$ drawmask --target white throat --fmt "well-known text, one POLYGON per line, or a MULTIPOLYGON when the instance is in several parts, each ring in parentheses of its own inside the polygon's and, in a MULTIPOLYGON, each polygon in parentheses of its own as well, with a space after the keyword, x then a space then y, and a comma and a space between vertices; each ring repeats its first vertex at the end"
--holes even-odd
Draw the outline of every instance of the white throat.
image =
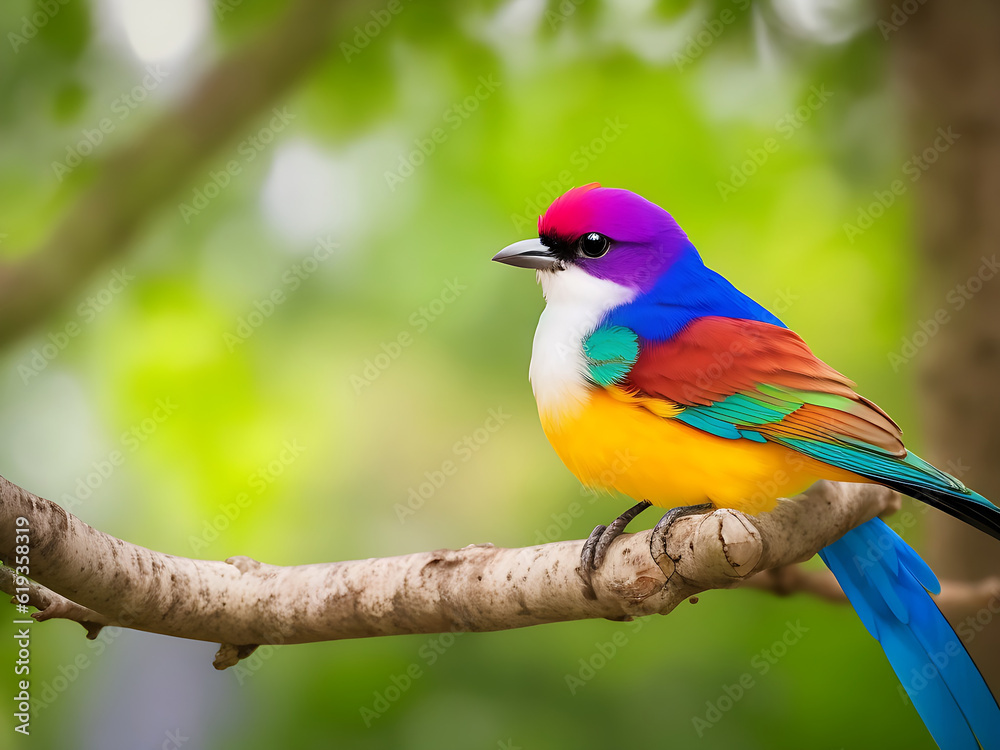
POLYGON ((633 299, 636 291, 609 281, 593 277, 578 267, 571 265, 560 271, 539 271, 537 275, 546 301, 534 338, 529 376, 540 413, 554 418, 575 413, 587 402, 589 389, 586 377, 587 368, 582 342, 597 326, 608 311, 633 299))

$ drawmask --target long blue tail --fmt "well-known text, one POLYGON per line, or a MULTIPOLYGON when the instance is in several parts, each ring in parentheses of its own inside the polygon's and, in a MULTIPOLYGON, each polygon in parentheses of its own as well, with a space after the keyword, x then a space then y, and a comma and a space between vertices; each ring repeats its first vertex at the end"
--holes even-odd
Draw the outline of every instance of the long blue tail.
POLYGON ((877 517, 856 528, 819 552, 821 557, 835 575, 869 633, 880 642, 893 669, 937 744, 945 750, 971 749, 1000 750, 1000 709, 958 636, 938 609, 929 592, 940 593, 940 586, 934 574, 914 550, 877 517))

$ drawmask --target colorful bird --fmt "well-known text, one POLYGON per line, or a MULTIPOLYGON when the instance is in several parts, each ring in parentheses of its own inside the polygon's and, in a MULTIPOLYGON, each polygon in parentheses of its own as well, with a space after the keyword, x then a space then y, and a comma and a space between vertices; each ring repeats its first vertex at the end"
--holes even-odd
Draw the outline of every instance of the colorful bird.
MULTIPOLYGON (((536 270, 547 303, 535 333, 529 373, 544 432, 564 463, 585 486, 620 492, 640 502, 608 526, 597 526, 582 551, 582 571, 599 567, 610 545, 632 518, 651 505, 671 509, 656 526, 661 533, 679 516, 724 507, 755 515, 773 509, 779 497, 793 497, 821 479, 882 484, 926 502, 1000 539, 1000 508, 904 448, 899 427, 880 407, 856 393, 852 382, 816 357, 801 338, 760 305, 704 265, 698 251, 669 213, 630 191, 600 187, 597 183, 572 189, 555 200, 538 222, 539 238, 517 242, 498 253, 493 260, 536 270), (618 461, 622 448, 628 448, 628 466, 618 461)), ((1000 709, 961 642, 927 593, 941 591, 936 577, 914 551, 880 519, 872 519, 821 551, 868 631, 879 642, 934 739, 942 748, 1000 749, 1000 709)))

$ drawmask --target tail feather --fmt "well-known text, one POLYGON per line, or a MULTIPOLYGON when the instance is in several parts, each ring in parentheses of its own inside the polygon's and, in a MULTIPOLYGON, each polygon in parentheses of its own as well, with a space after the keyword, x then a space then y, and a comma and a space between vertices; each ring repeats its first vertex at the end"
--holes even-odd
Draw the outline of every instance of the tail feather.
POLYGON ((853 472, 874 482, 882 484, 927 503, 1000 540, 1000 509, 986 498, 967 488, 958 479, 935 467, 912 452, 902 457, 894 456, 874 446, 844 440, 833 442, 783 437, 771 437, 774 441, 827 464, 853 472))
POLYGON ((873 519, 852 531, 820 552, 822 558, 834 573, 869 633, 880 642, 892 667, 938 746, 949 750, 968 749, 1000 750, 1000 709, 967 651, 928 593, 941 590, 936 577, 912 549, 879 519, 873 519))
POLYGON ((879 482, 894 489, 924 502, 967 523, 981 531, 1000 540, 1000 509, 985 498, 971 490, 962 491, 914 486, 903 481, 890 480, 878 478, 879 482))

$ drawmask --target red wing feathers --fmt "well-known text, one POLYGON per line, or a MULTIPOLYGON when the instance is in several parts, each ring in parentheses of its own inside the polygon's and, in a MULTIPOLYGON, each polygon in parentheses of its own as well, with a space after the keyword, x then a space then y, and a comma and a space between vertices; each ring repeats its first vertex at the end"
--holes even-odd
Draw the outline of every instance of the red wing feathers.
POLYGON ((843 409, 806 403, 780 421, 761 427, 761 433, 771 432, 823 440, 833 436, 849 438, 882 448, 894 455, 905 456, 899 428, 883 411, 853 390, 853 382, 816 357, 800 337, 788 329, 762 322, 718 317, 704 317, 695 320, 669 341, 642 345, 639 357, 629 373, 629 384, 643 393, 668 399, 686 406, 709 406, 737 393, 745 393, 766 402, 769 397, 756 389, 760 385, 838 396, 845 400, 843 409))

